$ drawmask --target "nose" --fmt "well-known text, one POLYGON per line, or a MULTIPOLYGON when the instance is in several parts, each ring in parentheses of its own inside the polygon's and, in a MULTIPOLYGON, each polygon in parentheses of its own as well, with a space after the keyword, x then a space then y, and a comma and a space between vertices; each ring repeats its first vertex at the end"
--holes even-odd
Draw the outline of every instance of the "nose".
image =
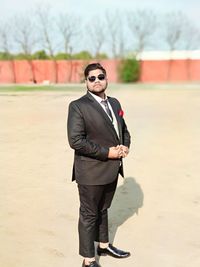
POLYGON ((100 81, 98 77, 96 77, 95 82, 95 83, 100 81))

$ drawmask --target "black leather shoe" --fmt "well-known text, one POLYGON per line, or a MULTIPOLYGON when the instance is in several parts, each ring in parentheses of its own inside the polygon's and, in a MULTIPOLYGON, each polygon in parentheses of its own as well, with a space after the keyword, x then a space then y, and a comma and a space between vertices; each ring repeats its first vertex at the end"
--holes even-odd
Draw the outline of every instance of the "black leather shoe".
POLYGON ((85 261, 83 261, 82 267, 88 267, 86 266, 91 267, 100 267, 100 265, 98 265, 96 261, 92 261, 89 265, 85 265, 85 261))
POLYGON ((130 252, 126 252, 116 248, 110 244, 109 244, 107 248, 103 249, 98 246, 97 250, 97 254, 100 256, 104 256, 108 255, 116 258, 126 258, 130 256, 131 255, 130 252))

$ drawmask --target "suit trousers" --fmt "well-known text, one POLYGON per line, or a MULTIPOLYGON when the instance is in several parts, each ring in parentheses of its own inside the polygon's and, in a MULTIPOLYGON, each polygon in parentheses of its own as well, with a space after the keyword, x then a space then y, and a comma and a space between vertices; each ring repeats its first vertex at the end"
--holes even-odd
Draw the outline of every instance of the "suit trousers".
POLYGON ((80 199, 79 224, 78 223, 79 237, 79 254, 84 257, 88 257, 91 258, 95 256, 95 250, 94 241, 99 242, 105 242, 103 243, 109 242, 108 229, 108 209, 111 205, 112 200, 116 189, 118 178, 115 181, 109 184, 103 185, 86 185, 78 184, 79 195, 80 199))

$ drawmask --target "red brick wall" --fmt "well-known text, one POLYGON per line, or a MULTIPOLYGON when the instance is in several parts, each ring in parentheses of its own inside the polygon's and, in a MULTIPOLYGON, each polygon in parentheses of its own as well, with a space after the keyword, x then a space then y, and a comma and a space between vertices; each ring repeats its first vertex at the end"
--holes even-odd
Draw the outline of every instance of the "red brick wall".
POLYGON ((141 63, 141 76, 140 78, 141 82, 166 82, 193 81, 200 81, 200 60, 146 60, 141 63))
MULTIPOLYGON (((23 60, 13 61, 0 61, 0 83, 31 83, 34 81, 37 83, 41 83, 47 80, 52 83, 70 83, 68 82, 79 83, 83 78, 83 70, 85 66, 94 61, 89 61, 75 60, 71 61, 61 60, 57 61, 47 60, 34 60, 30 62, 23 60)), ((145 60, 141 61, 141 74, 140 81, 144 83, 147 82, 163 82, 194 81, 200 81, 200 60, 195 59, 191 60, 180 60, 145 60)), ((111 59, 107 60, 100 60, 101 64, 106 68, 108 75, 109 82, 118 82, 117 68, 119 63, 118 60, 111 59)))

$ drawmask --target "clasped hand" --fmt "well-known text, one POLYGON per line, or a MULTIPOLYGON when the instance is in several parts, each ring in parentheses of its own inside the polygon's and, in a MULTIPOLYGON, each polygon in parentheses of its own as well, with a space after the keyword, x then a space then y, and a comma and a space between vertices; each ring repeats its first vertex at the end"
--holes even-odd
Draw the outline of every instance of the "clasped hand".
POLYGON ((129 151, 129 148, 123 145, 119 145, 115 147, 110 147, 109 150, 108 158, 114 159, 119 158, 124 158, 128 155, 129 151))

